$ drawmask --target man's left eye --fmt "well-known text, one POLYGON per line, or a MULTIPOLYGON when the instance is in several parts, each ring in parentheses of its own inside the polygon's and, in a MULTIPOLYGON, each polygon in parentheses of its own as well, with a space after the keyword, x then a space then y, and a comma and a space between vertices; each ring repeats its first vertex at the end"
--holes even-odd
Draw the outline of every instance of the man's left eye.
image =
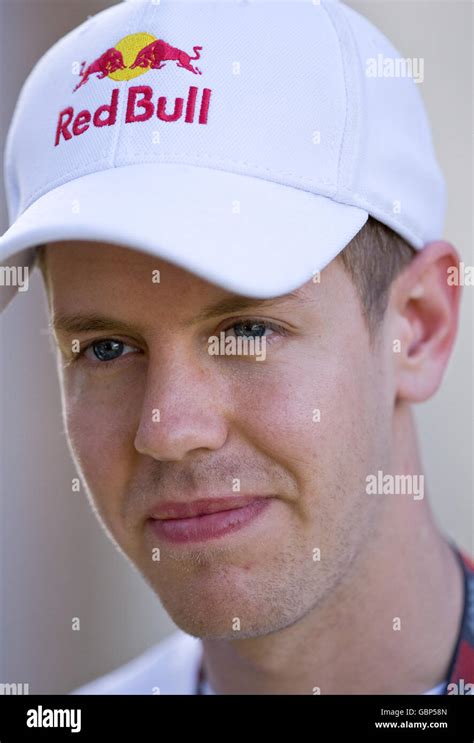
POLYGON ((92 361, 98 361, 102 362, 113 361, 130 352, 137 352, 134 348, 125 344, 124 342, 112 339, 104 339, 104 340, 93 342, 85 349, 83 353, 85 357, 92 361))
POLYGON ((239 336, 251 338, 262 337, 266 337, 267 331, 273 331, 272 326, 263 321, 246 320, 233 325, 227 330, 224 332, 234 331, 235 336, 239 336))

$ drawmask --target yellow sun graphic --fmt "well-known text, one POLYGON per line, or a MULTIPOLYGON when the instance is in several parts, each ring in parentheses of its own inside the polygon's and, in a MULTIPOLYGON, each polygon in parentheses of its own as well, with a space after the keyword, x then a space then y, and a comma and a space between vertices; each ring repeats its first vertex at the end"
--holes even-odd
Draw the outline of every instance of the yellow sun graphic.
POLYGON ((129 66, 133 64, 139 51, 152 42, 156 40, 156 37, 147 33, 135 33, 125 37, 115 44, 115 48, 122 53, 123 59, 127 69, 118 70, 109 74, 110 78, 117 81, 122 81, 134 78, 148 72, 148 68, 142 68, 138 67, 134 69, 129 69, 129 66))

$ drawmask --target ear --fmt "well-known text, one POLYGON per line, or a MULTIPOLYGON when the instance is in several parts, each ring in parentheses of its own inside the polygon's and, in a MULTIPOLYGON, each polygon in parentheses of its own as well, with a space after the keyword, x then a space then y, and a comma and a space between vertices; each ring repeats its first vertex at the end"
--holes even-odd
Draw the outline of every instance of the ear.
POLYGON ((427 244, 395 281, 390 294, 388 330, 390 334, 394 360, 395 390, 397 399, 412 402, 421 402, 430 398, 438 389, 448 362, 457 332, 461 291, 460 282, 453 283, 453 266, 459 267, 459 254, 451 244, 443 241, 438 241, 427 244))

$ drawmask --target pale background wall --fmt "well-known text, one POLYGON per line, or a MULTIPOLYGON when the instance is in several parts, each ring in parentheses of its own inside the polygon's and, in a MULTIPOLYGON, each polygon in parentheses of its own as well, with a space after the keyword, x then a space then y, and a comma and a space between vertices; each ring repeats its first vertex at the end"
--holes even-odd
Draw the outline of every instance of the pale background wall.
MULTIPOLYGON (((0 680, 30 683, 30 693, 63 693, 123 663, 168 633, 173 626, 144 582, 112 546, 90 512, 84 496, 71 493, 71 480, 75 475, 64 437, 54 359, 45 333, 47 318, 41 282, 35 275, 31 291, 21 295, 0 319, 0 680), (81 632, 71 631, 71 617, 81 618, 81 632)), ((473 164, 472 129, 472 4, 454 0, 360 0, 348 2, 378 25, 404 56, 425 58, 425 81, 421 89, 433 127, 436 149, 448 183, 449 205, 445 236, 459 247, 465 263, 473 266, 472 243, 473 164)), ((442 528, 466 549, 472 549, 473 521, 473 287, 464 291, 461 331, 442 389, 433 401, 420 407, 418 414, 425 465, 435 511, 442 528)), ((60 37, 91 15, 114 3, 95 0, 0 0, 0 142, 1 148, 21 84, 40 55, 60 37)), ((0 231, 7 229, 7 216, 2 187, 0 191, 0 231)))

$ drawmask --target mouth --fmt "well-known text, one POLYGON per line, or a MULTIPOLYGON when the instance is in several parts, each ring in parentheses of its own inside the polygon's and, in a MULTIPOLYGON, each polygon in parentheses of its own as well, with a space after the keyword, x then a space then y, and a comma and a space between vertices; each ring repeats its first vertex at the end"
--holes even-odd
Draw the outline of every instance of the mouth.
POLYGON ((214 498, 185 503, 166 503, 156 509, 148 520, 153 533, 162 540, 177 543, 201 542, 219 538, 248 526, 269 506, 272 498, 265 496, 240 496, 238 497, 214 498))

